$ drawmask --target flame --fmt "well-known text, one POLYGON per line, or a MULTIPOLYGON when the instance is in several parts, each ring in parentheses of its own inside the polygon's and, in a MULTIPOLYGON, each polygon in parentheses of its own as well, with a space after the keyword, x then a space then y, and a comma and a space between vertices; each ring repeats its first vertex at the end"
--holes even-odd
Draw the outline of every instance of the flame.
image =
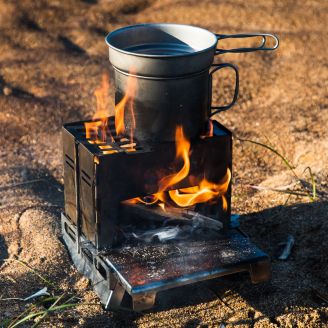
POLYGON ((200 136, 201 139, 212 137, 213 137, 214 133, 214 129, 213 120, 208 120, 208 124, 207 129, 205 134, 200 136))
POLYGON ((125 131, 124 118, 125 111, 127 104, 129 107, 132 122, 130 132, 131 140, 133 140, 133 131, 136 125, 135 123, 135 119, 133 107, 133 100, 134 100, 137 88, 137 80, 133 74, 135 70, 130 70, 129 75, 127 81, 126 93, 122 99, 115 107, 115 127, 117 135, 123 135, 125 131))
POLYGON ((210 201, 217 198, 217 197, 222 196, 223 205, 223 209, 227 211, 227 203, 225 195, 228 190, 229 184, 231 177, 231 173, 228 167, 225 176, 219 184, 217 184, 210 182, 205 178, 200 182, 199 186, 194 187, 168 191, 169 195, 176 205, 183 207, 188 207, 194 205, 198 203, 202 203, 210 201))
POLYGON ((98 137, 98 130, 102 125, 103 123, 100 121, 93 122, 93 121, 91 122, 86 122, 84 123, 86 132, 86 137, 87 139, 96 138, 98 137))
POLYGON ((109 77, 107 73, 102 74, 102 81, 101 86, 95 89, 94 94, 96 98, 97 108, 96 112, 93 117, 93 119, 98 119, 102 120, 108 116, 109 116, 108 101, 109 101, 108 97, 109 85, 109 77))
MULTIPOLYGON (((106 142, 109 135, 110 141, 115 142, 108 126, 108 117, 110 116, 109 105, 109 99, 108 95, 109 89, 109 77, 107 73, 103 73, 102 78, 101 85, 95 89, 94 94, 96 101, 96 111, 92 118, 92 121, 83 123, 85 124, 86 137, 89 142, 97 144, 106 142)), ((136 125, 133 106, 133 100, 134 100, 137 88, 137 80, 133 75, 129 75, 127 81, 126 93, 120 102, 115 107, 115 125, 116 135, 122 135, 125 133, 124 116, 125 111, 128 107, 131 117, 130 138, 131 144, 133 141, 133 132, 136 125)), ((135 151, 132 147, 129 151, 135 151)), ((130 74, 134 73, 130 70, 130 74)))
POLYGON ((96 98, 96 111, 92 118, 93 121, 83 123, 85 124, 86 138, 89 139, 96 139, 93 141, 100 142, 98 141, 104 142, 106 141, 107 133, 106 133, 108 121, 109 111, 109 100, 108 96, 109 86, 109 77, 107 73, 102 74, 102 81, 100 86, 94 90, 94 95, 96 98), (100 133, 100 139, 99 136, 99 131, 100 133))
POLYGON ((184 135, 182 126, 178 126, 176 130, 175 141, 176 139, 176 159, 183 159, 183 166, 178 173, 167 176, 161 179, 159 183, 159 189, 158 194, 166 190, 170 187, 176 184, 184 179, 188 175, 190 167, 190 161, 189 157, 190 143, 185 137, 184 135))
MULTIPOLYGON (((199 203, 209 202, 217 199, 221 196, 222 200, 222 206, 225 211, 228 206, 226 196, 231 178, 231 172, 229 168, 227 168, 226 174, 219 183, 210 182, 204 177, 199 185, 186 188, 171 190, 167 190, 180 182, 188 176, 190 169, 190 159, 189 155, 190 151, 190 142, 184 135, 182 126, 178 126, 176 129, 176 134, 175 138, 176 142, 176 161, 183 161, 183 164, 181 168, 177 173, 166 176, 160 180, 158 192, 151 196, 153 197, 148 199, 149 195, 143 198, 139 197, 128 200, 129 203, 143 203, 147 205, 157 204, 165 211, 165 205, 169 199, 176 205, 180 207, 189 207, 199 203)), ((210 121, 208 136, 213 135, 213 123, 210 121)))
POLYGON ((208 132, 208 137, 213 137, 214 133, 214 128, 213 121, 211 120, 208 121, 209 125, 208 132))
POLYGON ((131 204, 142 203, 148 205, 152 205, 157 203, 158 202, 158 198, 154 195, 149 195, 151 196, 142 197, 138 197, 124 201, 126 203, 131 204))
POLYGON ((128 98, 126 94, 121 101, 115 106, 115 124, 116 134, 119 135, 123 134, 125 132, 124 117, 124 111, 128 98))

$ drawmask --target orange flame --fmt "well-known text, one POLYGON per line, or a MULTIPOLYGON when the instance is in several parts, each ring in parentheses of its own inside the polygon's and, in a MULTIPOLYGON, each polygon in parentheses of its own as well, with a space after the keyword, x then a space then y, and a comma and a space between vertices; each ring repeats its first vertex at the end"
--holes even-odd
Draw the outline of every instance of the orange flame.
MULTIPOLYGON (((159 190, 156 194, 152 195, 151 201, 146 201, 140 197, 135 198, 128 201, 130 203, 143 203, 147 205, 152 205, 157 203, 163 210, 168 198, 167 195, 178 207, 189 207, 199 203, 209 202, 218 199, 220 196, 222 199, 222 206, 224 210, 227 210, 228 204, 225 195, 228 190, 231 177, 231 173, 229 167, 223 179, 218 183, 210 182, 204 177, 198 186, 166 191, 170 188, 180 182, 188 176, 190 169, 190 160, 189 156, 190 148, 190 142, 184 135, 182 127, 178 126, 176 130, 176 160, 183 160, 183 166, 177 173, 169 175, 161 179, 159 183, 159 190), (157 202, 161 200, 161 204, 157 202)), ((210 121, 209 132, 210 137, 213 132, 213 125, 210 121)))
POLYGON ((135 127, 135 120, 133 107, 133 103, 135 96, 137 88, 137 80, 133 75, 133 70, 131 70, 128 77, 127 82, 126 93, 122 99, 115 107, 115 121, 116 135, 120 135, 124 134, 125 130, 124 120, 124 116, 126 105, 128 105, 130 110, 132 123, 130 131, 131 139, 132 141, 133 139, 133 131, 135 127))
POLYGON ((208 120, 208 125, 206 133, 203 135, 201 135, 201 137, 202 139, 210 137, 213 137, 214 133, 214 127, 213 122, 212 120, 208 120))
POLYGON ((101 86, 97 88, 94 92, 96 99, 96 111, 92 118, 93 121, 84 123, 86 132, 86 139, 95 139, 96 141, 100 141, 105 142, 107 135, 106 133, 109 113, 109 105, 108 107, 109 101, 108 95, 109 87, 109 79, 108 74, 104 73, 102 76, 102 81, 101 86), (99 140, 99 131, 101 136, 99 140))
POLYGON ((217 184, 210 182, 205 178, 200 182, 199 186, 177 190, 172 190, 168 191, 171 198, 178 206, 183 207, 188 207, 194 205, 198 203, 202 203, 210 201, 220 196, 222 197, 223 205, 223 209, 227 211, 227 202, 224 194, 228 191, 229 184, 231 177, 231 172, 228 168, 225 176, 219 184, 217 184))
POLYGON ((208 137, 213 137, 214 132, 214 128, 213 121, 211 120, 209 120, 209 126, 208 137))
MULTIPOLYGON (((92 118, 92 121, 83 123, 85 126, 86 136, 90 143, 99 143, 106 142, 107 136, 108 134, 113 143, 114 139, 108 127, 108 118, 110 115, 109 108, 109 100, 108 96, 109 88, 109 79, 108 74, 104 73, 102 76, 102 83, 94 92, 96 99, 96 111, 92 118)), ((131 116, 130 137, 131 142, 133 142, 133 132, 136 126, 134 114, 133 103, 137 88, 137 80, 133 75, 129 75, 127 82, 126 93, 120 102, 115 107, 115 128, 117 136, 125 133, 124 117, 124 113, 128 105, 131 116)))
POLYGON ((189 152, 190 148, 190 142, 186 139, 184 135, 182 126, 178 126, 176 130, 175 141, 176 139, 176 159, 183 159, 183 166, 178 173, 167 176, 161 179, 159 183, 159 193, 164 191, 181 181, 188 175, 190 168, 189 152))

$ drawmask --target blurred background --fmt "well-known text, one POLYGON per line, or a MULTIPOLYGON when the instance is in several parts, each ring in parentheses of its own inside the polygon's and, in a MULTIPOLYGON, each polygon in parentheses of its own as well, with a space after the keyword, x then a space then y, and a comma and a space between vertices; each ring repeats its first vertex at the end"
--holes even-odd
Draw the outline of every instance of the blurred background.
MULTIPOLYGON (((96 108, 94 90, 100 85, 103 72, 111 74, 107 48, 104 39, 108 32, 126 25, 149 22, 167 22, 197 25, 216 33, 268 32, 277 34, 281 40, 279 50, 270 53, 226 54, 215 60, 237 64, 240 72, 240 93, 237 105, 216 118, 235 134, 233 169, 233 212, 240 214, 242 227, 273 259, 273 280, 263 286, 251 286, 248 277, 222 279, 207 291, 195 289, 185 291, 191 295, 185 303, 173 296, 167 300, 160 311, 141 316, 131 314, 123 316, 103 312, 99 306, 72 310, 68 315, 59 314, 51 319, 47 326, 138 326, 153 327, 166 326, 205 327, 221 323, 244 326, 265 327, 285 326, 316 327, 328 320, 327 303, 316 294, 318 290, 327 293, 328 266, 325 254, 328 248, 327 234, 328 144, 327 77, 327 34, 328 2, 323 0, 290 1, 262 0, 201 1, 191 0, 120 0, 12 1, 0 0, 0 260, 18 258, 26 261, 59 283, 62 290, 76 292, 83 301, 98 302, 86 280, 79 275, 71 265, 65 249, 59 240, 59 216, 63 206, 61 126, 65 123, 91 118, 96 108), (279 243, 285 241, 289 233, 295 237, 296 245, 288 262, 278 262, 279 243), (264 146, 239 140, 238 138, 255 141, 275 149, 276 153, 264 146)), ((0 292, 13 297, 23 291, 27 293, 41 282, 25 268, 13 262, 0 262, 0 292)), ((214 102, 227 103, 231 97, 232 76, 223 71, 214 81, 214 102)), ((23 309, 23 304, 0 304, 0 321, 13 317, 23 309)), ((108 109, 112 114, 114 90, 111 86, 109 96, 112 106, 108 109)))

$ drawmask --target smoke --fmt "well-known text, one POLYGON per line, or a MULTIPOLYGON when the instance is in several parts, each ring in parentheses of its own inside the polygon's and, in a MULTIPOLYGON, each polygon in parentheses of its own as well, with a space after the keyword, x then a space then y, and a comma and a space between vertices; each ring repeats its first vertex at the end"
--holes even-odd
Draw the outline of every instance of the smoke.
MULTIPOLYGON (((170 240, 183 240, 187 239, 191 236, 204 234, 205 232, 209 230, 213 233, 217 233, 221 230, 223 226, 221 222, 217 220, 207 218, 206 221, 203 216, 197 214, 189 220, 184 221, 183 225, 169 226, 164 226, 159 228, 153 229, 149 229, 145 231, 134 232, 124 234, 129 239, 133 239, 145 242, 150 243, 157 241, 163 243, 170 240)), ((169 219, 167 222, 169 223, 169 219)))

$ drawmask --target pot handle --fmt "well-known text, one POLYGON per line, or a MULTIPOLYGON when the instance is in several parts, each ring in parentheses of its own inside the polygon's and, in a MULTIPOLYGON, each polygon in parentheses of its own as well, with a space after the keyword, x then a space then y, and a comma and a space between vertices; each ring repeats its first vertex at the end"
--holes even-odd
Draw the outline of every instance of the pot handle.
POLYGON ((262 37, 262 41, 260 45, 257 47, 233 48, 235 49, 223 49, 217 48, 215 53, 216 55, 220 54, 229 53, 240 53, 257 51, 261 50, 268 51, 277 49, 279 45, 279 40, 277 36, 271 34, 263 33, 250 33, 246 34, 231 34, 233 35, 225 34, 216 34, 217 39, 218 41, 223 39, 234 38, 243 38, 262 37), (268 47, 266 46, 267 38, 273 38, 275 42, 275 43, 272 47, 268 47))
POLYGON ((223 68, 229 67, 230 68, 234 70, 235 74, 235 86, 234 95, 232 100, 230 104, 223 106, 210 106, 210 117, 220 112, 227 110, 232 107, 235 103, 238 97, 239 87, 239 74, 238 69, 235 65, 228 63, 223 63, 219 64, 213 64, 212 66, 216 67, 211 71, 210 72, 210 80, 209 78, 210 84, 210 98, 212 101, 212 75, 217 71, 223 68), (214 110, 213 112, 211 111, 214 110))

